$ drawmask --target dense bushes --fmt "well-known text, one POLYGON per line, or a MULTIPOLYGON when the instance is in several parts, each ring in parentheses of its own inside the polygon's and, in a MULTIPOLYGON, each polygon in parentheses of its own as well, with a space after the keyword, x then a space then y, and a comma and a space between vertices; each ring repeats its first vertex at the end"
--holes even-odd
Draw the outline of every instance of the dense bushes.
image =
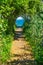
POLYGON ((12 11, 16 8, 14 8, 11 6, 10 5, 12 2, 12 0, 7 1, 9 0, 5 1, 7 0, 1 0, 0 3, 0 61, 1 63, 5 63, 10 57, 10 53, 11 43, 13 38, 12 38, 14 30, 13 31, 13 27, 14 23, 12 22, 14 19, 14 17, 12 11))
POLYGON ((1 17, 0 18, 0 63, 6 62, 10 57, 10 53, 11 43, 12 39, 13 39, 11 34, 6 34, 6 33, 8 26, 8 20, 1 17))
POLYGON ((0 50, 0 56, 1 58, 0 57, 1 62, 5 62, 10 58, 10 54, 11 42, 11 36, 9 35, 5 36, 4 36, 1 43, 0 50))
POLYGON ((24 34, 27 41, 29 41, 32 47, 34 54, 34 56, 37 61, 42 63, 43 61, 43 20, 37 15, 35 15, 33 16, 31 21, 25 23, 24 28, 24 34), (27 25, 26 26, 26 24, 27 24, 27 25))

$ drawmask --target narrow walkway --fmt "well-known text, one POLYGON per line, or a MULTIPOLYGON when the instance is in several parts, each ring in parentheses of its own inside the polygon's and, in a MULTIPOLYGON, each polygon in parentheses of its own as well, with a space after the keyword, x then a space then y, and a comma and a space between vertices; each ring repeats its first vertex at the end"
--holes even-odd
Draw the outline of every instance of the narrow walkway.
POLYGON ((32 49, 29 43, 28 45, 27 43, 24 39, 22 33, 22 29, 17 29, 16 32, 15 40, 13 41, 11 51, 12 56, 10 61, 9 61, 8 65, 35 65, 35 63, 34 58, 32 53, 32 49))

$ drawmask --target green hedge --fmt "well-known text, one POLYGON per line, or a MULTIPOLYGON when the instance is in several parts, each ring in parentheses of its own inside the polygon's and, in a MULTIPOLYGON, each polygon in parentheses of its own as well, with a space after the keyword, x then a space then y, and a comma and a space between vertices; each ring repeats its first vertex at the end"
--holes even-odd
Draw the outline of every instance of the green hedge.
POLYGON ((8 20, 6 19, 0 18, 0 61, 1 63, 5 63, 10 57, 10 52, 12 39, 13 39, 11 34, 6 34, 6 33, 8 26, 8 20))
POLYGON ((11 36, 9 35, 5 36, 4 36, 1 43, 0 50, 0 58, 1 56, 0 60, 1 62, 5 62, 10 58, 10 54, 11 44, 11 36))
POLYGON ((29 43, 30 41, 30 44, 33 50, 33 55, 34 53, 35 60, 38 60, 36 61, 40 63, 41 62, 42 64, 43 60, 43 21, 38 15, 34 15, 31 20, 30 22, 26 22, 24 26, 24 32, 25 38, 29 43))

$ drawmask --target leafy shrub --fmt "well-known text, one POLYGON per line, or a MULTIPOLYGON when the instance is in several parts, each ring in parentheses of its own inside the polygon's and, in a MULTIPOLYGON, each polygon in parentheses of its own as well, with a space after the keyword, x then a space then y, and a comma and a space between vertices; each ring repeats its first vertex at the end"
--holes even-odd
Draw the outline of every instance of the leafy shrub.
POLYGON ((0 59, 2 62, 6 62, 9 58, 10 57, 10 53, 11 43, 11 36, 9 35, 5 36, 4 36, 2 40, 2 42, 0 48, 0 54, 1 58, 0 59))
POLYGON ((8 34, 7 36, 6 31, 8 27, 8 21, 5 19, 0 18, 0 62, 4 63, 5 62, 10 58, 10 51, 12 38, 11 34, 8 34))
POLYGON ((26 22, 24 26, 24 33, 26 40, 30 42, 31 45, 33 50, 34 56, 37 61, 42 63, 43 61, 43 20, 37 15, 35 15, 31 18, 33 19, 29 22, 26 22), (27 24, 27 25, 26 26, 26 24, 27 24), (26 27, 26 28, 25 29, 25 27, 26 27))

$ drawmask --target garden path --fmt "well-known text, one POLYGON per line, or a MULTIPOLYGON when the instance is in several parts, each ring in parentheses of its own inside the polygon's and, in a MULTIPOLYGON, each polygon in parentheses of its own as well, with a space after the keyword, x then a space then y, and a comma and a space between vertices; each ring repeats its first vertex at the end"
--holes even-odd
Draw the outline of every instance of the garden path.
POLYGON ((22 29, 21 28, 17 28, 15 32, 16 32, 15 39, 12 43, 11 52, 12 56, 8 64, 11 65, 35 65, 35 61, 33 56, 32 49, 29 43, 25 41, 24 37, 22 33, 22 29))

